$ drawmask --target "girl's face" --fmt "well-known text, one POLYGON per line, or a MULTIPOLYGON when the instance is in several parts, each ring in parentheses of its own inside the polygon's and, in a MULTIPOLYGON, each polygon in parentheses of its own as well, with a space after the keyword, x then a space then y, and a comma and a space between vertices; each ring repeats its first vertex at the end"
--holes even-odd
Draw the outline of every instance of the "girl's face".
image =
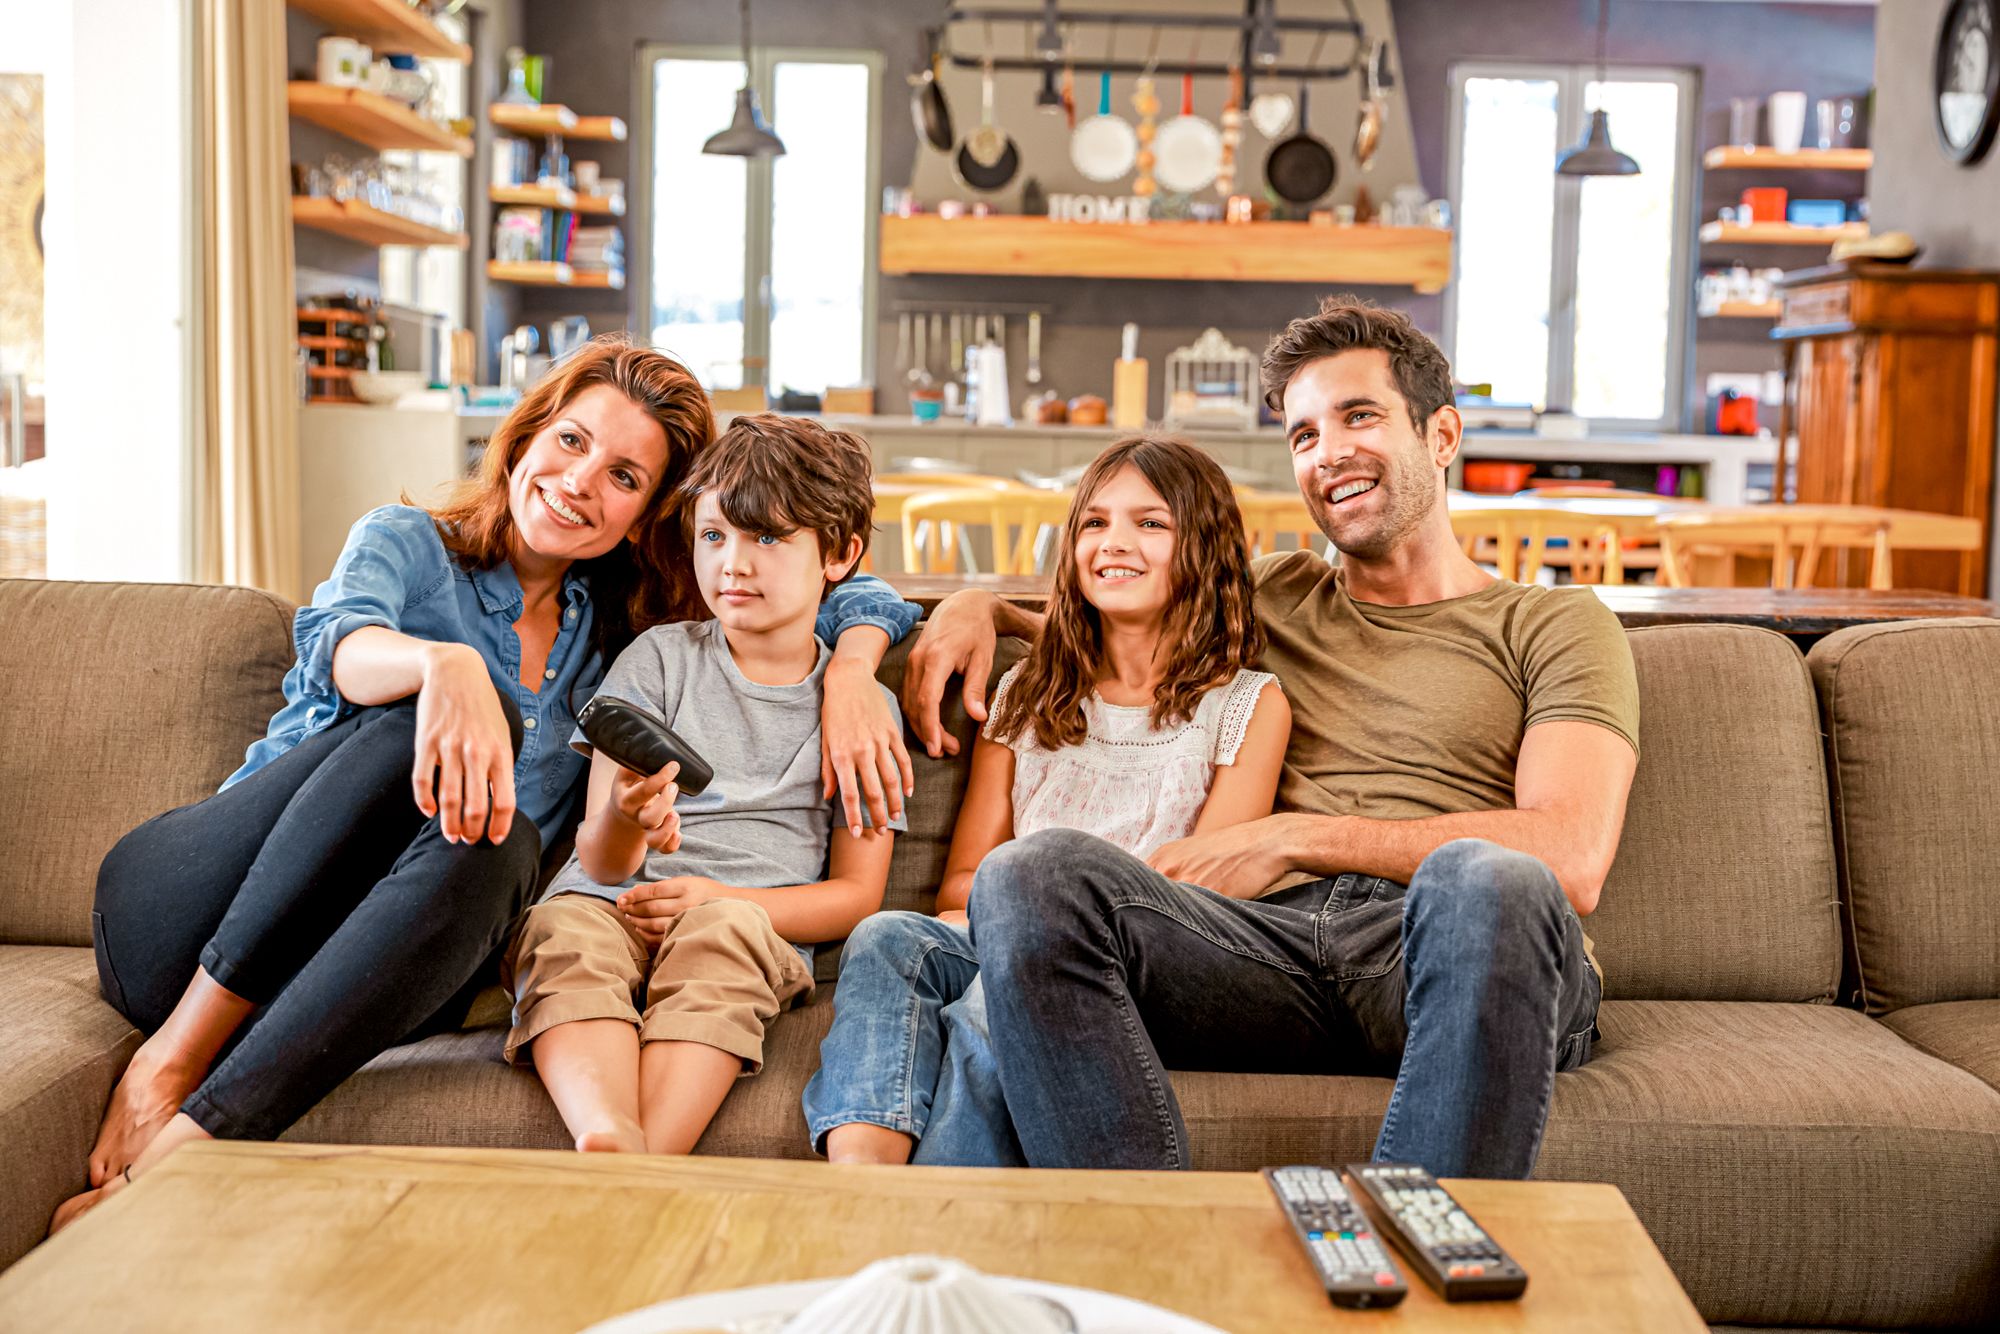
POLYGON ((1150 623, 1160 622, 1172 597, 1172 559, 1175 541, 1174 518, 1166 502, 1135 466, 1127 465, 1111 476, 1085 505, 1075 548, 1076 572, 1083 596, 1108 619, 1150 623))
POLYGON ((595 384, 575 396, 534 436, 509 476, 509 509, 520 541, 528 550, 545 559, 583 561, 610 552, 644 516, 668 462, 668 445, 661 423, 611 385, 595 384))

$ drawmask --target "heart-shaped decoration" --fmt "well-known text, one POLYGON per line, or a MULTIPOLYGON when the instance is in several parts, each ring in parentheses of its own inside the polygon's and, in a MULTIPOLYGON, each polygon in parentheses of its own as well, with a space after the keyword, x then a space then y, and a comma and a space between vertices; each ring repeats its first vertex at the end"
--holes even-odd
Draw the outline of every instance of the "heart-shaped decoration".
POLYGON ((1297 109, 1292 97, 1283 93, 1263 93, 1252 99, 1249 108, 1249 120, 1266 139, 1274 139, 1285 133, 1292 125, 1297 109))

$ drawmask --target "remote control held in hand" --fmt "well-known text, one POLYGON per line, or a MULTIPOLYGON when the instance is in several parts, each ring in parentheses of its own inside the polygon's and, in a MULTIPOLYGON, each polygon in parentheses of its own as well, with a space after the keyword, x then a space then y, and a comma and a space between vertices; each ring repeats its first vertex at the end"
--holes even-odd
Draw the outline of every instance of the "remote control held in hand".
POLYGON ((591 746, 633 772, 651 776, 675 761, 681 766, 675 782, 683 795, 699 795, 714 780, 713 768, 662 720, 635 704, 620 698, 599 694, 578 713, 577 720, 591 746))

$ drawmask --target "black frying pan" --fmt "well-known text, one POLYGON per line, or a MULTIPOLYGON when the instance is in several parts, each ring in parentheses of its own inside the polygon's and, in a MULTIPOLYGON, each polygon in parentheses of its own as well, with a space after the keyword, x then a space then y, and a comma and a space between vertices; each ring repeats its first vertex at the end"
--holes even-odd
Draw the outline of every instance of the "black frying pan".
POLYGON ((914 124, 919 137, 941 152, 951 152, 956 139, 950 112, 937 77, 938 57, 928 36, 924 43, 924 62, 918 72, 907 77, 912 88, 911 105, 914 124))
POLYGON ((1017 143, 995 125, 993 112, 994 80, 990 59, 982 77, 982 121, 958 148, 953 160, 956 175, 969 188, 983 192, 1000 190, 1012 179, 1019 169, 1020 158, 1017 143))
POLYGON ((1336 159, 1328 145, 1310 133, 1308 122, 1307 87, 1302 78, 1298 98, 1299 129, 1295 134, 1275 145, 1266 158, 1265 173, 1272 190, 1289 203, 1306 204, 1318 200, 1333 187, 1337 174, 1336 159))

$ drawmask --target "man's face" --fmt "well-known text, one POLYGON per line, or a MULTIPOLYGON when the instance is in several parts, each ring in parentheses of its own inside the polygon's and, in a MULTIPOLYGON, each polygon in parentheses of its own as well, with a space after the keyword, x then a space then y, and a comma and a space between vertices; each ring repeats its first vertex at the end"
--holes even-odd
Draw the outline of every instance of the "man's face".
POLYGON ((1316 359, 1299 368, 1285 388, 1283 402, 1287 437, 1297 484, 1316 525, 1342 554, 1362 560, 1380 559, 1424 521, 1440 500, 1439 470, 1428 442, 1412 423, 1408 403, 1394 381, 1387 352, 1376 349, 1355 349, 1316 359))

